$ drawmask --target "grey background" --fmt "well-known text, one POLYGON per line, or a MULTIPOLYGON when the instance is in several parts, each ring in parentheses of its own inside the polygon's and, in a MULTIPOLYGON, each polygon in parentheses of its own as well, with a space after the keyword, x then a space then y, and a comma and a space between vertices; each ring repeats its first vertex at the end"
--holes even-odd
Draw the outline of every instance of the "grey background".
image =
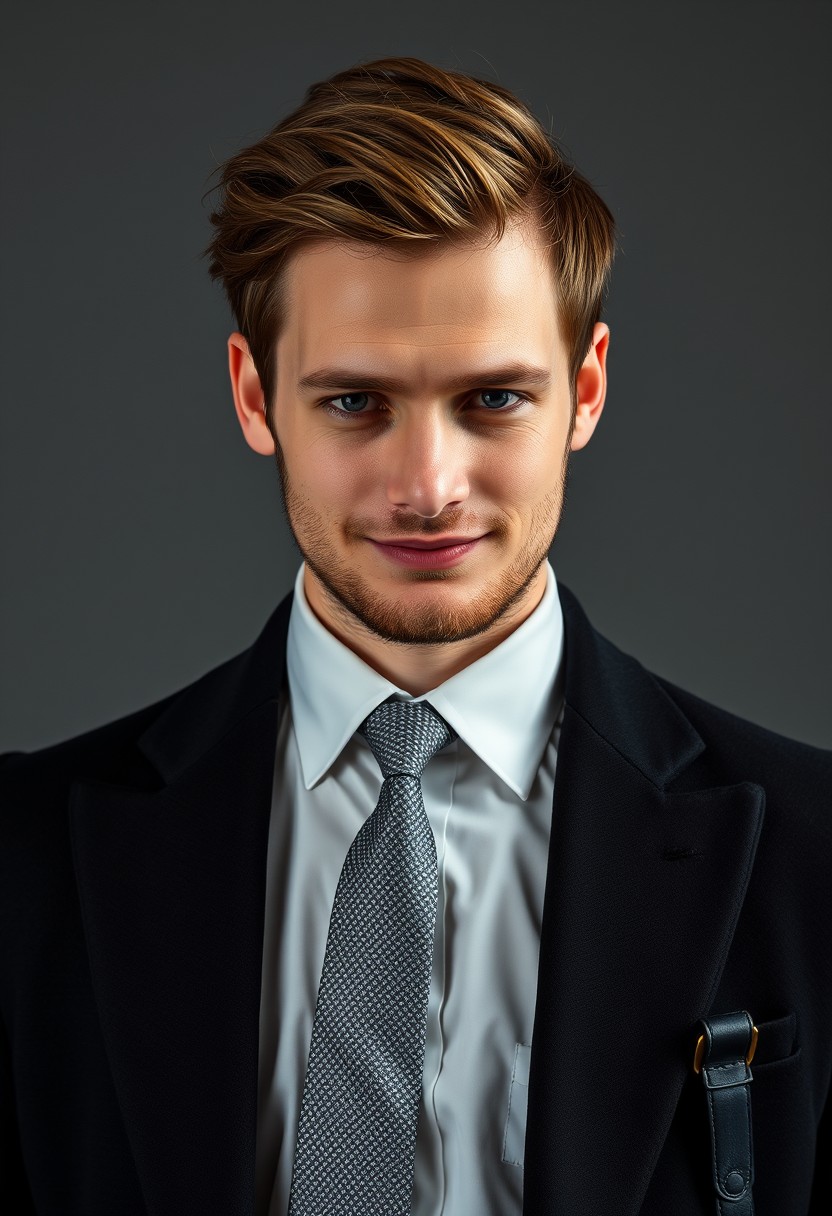
POLYGON ((655 671, 758 723, 818 745, 832 745, 830 586, 829 196, 829 4, 417 3, 405 9, 387 3, 64 4, 14 5, 4 20, 2 135, 2 621, 0 747, 29 749, 57 741, 161 698, 249 644, 294 578, 299 559, 281 515, 275 466, 246 447, 234 414, 224 350, 231 317, 199 254, 211 234, 202 195, 217 162, 262 134, 300 101, 307 85, 359 60, 408 53, 499 81, 526 99, 613 208, 622 236, 606 318, 612 330, 606 414, 590 446, 574 458, 568 505, 552 558, 557 575, 579 595, 597 627, 655 671))

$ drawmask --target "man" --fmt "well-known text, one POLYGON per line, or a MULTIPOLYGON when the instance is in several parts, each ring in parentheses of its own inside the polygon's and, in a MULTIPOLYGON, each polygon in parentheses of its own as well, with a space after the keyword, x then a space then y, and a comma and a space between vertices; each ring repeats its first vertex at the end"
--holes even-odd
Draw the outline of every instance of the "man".
POLYGON ((829 899, 831 757, 736 718, 653 675, 597 634, 546 560, 562 510, 569 453, 588 444, 604 408, 609 330, 599 317, 614 246, 611 214, 520 103, 502 88, 405 58, 355 68, 313 87, 299 110, 224 166, 210 257, 239 323, 227 346, 235 408, 246 442, 278 465, 287 519, 303 558, 294 586, 250 648, 163 701, 55 747, 4 757, 2 792, 3 1211, 102 1214, 381 1212, 690 1215, 715 1211, 785 1216, 819 1212, 829 1139, 832 1001, 829 899))

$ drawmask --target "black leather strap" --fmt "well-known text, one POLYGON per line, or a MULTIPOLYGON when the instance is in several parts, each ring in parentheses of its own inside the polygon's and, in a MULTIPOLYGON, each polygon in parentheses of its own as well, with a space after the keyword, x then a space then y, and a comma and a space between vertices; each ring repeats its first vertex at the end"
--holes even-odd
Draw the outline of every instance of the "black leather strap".
POLYGON ((697 1057, 706 1092, 711 1139, 713 1181, 716 1191, 716 1209, 718 1216, 753 1216, 753 1152, 750 1095, 751 1070, 746 1061, 751 1048, 753 1025, 749 1012, 741 1011, 703 1020, 700 1027, 704 1042, 697 1057))

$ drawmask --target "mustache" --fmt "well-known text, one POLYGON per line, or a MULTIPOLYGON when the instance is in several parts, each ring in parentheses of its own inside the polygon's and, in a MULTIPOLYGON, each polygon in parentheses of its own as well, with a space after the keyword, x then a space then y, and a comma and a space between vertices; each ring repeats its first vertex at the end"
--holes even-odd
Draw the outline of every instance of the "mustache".
POLYGON ((382 535, 390 541, 400 537, 423 537, 427 539, 442 535, 462 535, 469 536, 490 533, 502 534, 504 527, 499 521, 485 521, 481 523, 474 517, 466 517, 460 512, 429 519, 416 515, 398 515, 383 524, 376 520, 356 521, 349 525, 347 532, 350 537, 361 538, 368 535, 382 535))

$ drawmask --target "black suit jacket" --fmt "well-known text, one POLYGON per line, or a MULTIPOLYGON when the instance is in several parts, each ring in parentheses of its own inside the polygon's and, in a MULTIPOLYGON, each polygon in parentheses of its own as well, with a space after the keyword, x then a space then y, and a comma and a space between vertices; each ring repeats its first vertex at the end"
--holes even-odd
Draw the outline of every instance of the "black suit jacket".
MULTIPOLYGON (((559 587, 565 618, 565 710, 557 769, 529 1083, 524 1212, 530 1216, 711 1216, 715 1209, 702 1084, 691 1068, 698 1018, 747 1008, 760 1028, 752 1085, 757 1216, 800 1216, 821 1211, 820 1185, 832 1148, 829 1095, 832 1062, 832 917, 830 913, 832 756, 740 720, 651 674, 596 633, 571 593, 559 587)), ((291 595, 278 606, 253 646, 175 694, 147 708, 56 746, 5 756, 0 774, 1 1211, 69 1216, 253 1216, 260 979, 268 821, 291 595)))

